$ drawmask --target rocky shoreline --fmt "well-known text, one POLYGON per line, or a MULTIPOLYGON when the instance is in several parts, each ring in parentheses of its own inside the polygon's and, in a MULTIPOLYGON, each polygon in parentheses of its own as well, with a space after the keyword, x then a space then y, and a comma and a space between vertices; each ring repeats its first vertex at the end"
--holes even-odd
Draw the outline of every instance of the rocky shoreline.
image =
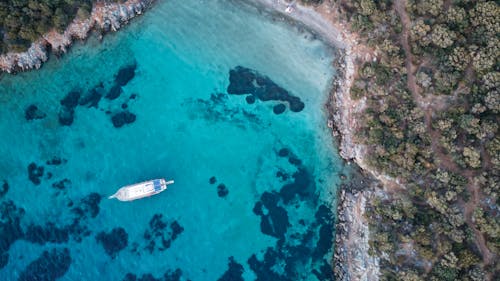
POLYGON ((14 52, 10 52, 6 54, 0 55, 0 70, 8 73, 12 73, 40 68, 44 62, 48 60, 50 52, 58 54, 64 53, 74 40, 85 40, 89 35, 92 30, 97 30, 103 33, 116 31, 134 17, 141 14, 152 5, 155 0, 128 0, 122 3, 115 3, 97 2, 93 7, 89 18, 84 20, 76 18, 69 25, 63 34, 53 31, 49 32, 32 44, 28 50, 20 53, 14 52))
POLYGON ((373 178, 360 175, 354 175, 347 185, 343 185, 339 191, 338 196, 336 233, 335 238, 335 248, 333 264, 334 270, 335 280, 379 280, 379 262, 377 257, 370 256, 369 251, 369 225, 365 214, 368 208, 367 204, 374 195, 374 189, 377 183, 373 178))

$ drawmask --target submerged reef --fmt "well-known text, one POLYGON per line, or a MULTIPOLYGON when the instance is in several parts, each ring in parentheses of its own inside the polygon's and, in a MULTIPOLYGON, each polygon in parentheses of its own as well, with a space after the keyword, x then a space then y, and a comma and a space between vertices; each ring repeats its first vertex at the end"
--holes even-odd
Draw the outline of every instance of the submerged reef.
POLYGON ((258 115, 257 115, 239 107, 232 107, 227 104, 228 99, 228 95, 223 93, 215 93, 210 95, 210 99, 187 99, 181 106, 189 106, 189 110, 190 118, 201 118, 210 122, 230 122, 243 129, 247 127, 249 124, 254 125, 262 125, 262 122, 258 115))
POLYGON ((5 195, 6 195, 9 190, 9 186, 8 182, 4 180, 2 185, 0 187, 0 198, 1 198, 5 195))
POLYGON ((289 212, 294 211, 302 205, 318 205, 318 197, 315 193, 315 183, 311 174, 299 158, 289 148, 282 148, 277 151, 277 156, 287 168, 277 167, 276 175, 282 179, 283 184, 278 191, 267 191, 261 194, 259 201, 255 203, 253 211, 261 220, 260 225, 261 233, 278 238, 275 246, 267 249, 262 259, 258 259, 258 254, 252 255, 247 261, 251 269, 256 275, 258 280, 303 280, 314 274, 319 280, 333 280, 333 271, 325 257, 332 247, 334 226, 333 213, 328 205, 320 204, 316 210, 314 220, 297 217, 289 217, 289 212), (301 265, 309 263, 312 265, 311 272, 305 272, 301 269, 301 265), (288 172, 290 165, 294 171, 288 172), (288 176, 289 172, 292 176, 288 176))
POLYGON ((112 229, 109 233, 103 232, 98 233, 96 237, 96 241, 102 244, 105 251, 110 257, 114 259, 120 251, 124 249, 128 244, 128 235, 126 231, 121 227, 117 227, 112 229))
POLYGON ((229 190, 227 189, 226 185, 221 183, 217 187, 217 192, 218 196, 222 198, 227 196, 229 194, 229 190))
POLYGON ((141 276, 142 277, 137 277, 137 275, 132 273, 127 273, 122 281, 181 281, 182 271, 181 269, 177 269, 173 271, 167 271, 163 276, 159 278, 155 278, 152 274, 148 273, 141 276))
POLYGON ((20 223, 25 213, 25 210, 16 206, 13 201, 9 200, 0 203, 0 237, 2 237, 0 244, 0 269, 6 266, 9 260, 9 256, 8 251, 11 245, 17 240, 23 238, 23 232, 20 223))
POLYGON ((168 249, 171 245, 184 230, 184 228, 175 220, 170 222, 170 224, 165 220, 163 214, 154 214, 149 223, 149 227, 144 233, 143 237, 147 244, 144 248, 151 253, 156 250, 161 251, 168 249))
POLYGON ((25 111, 25 119, 28 121, 30 121, 38 119, 42 119, 46 117, 46 114, 39 109, 36 105, 32 104, 33 105, 28 106, 25 111))
POLYGON ((31 281, 35 280, 52 281, 57 279, 63 276, 68 270, 71 264, 72 260, 70 254, 69 248, 55 248, 48 251, 44 251, 40 257, 29 264, 20 275, 18 281, 31 281))
POLYGON ((68 160, 58 157, 54 157, 50 160, 46 161, 46 164, 49 165, 60 165, 68 162, 66 161, 68 160))
POLYGON ((229 259, 228 266, 228 270, 216 281, 244 281, 243 277, 242 275, 244 271, 244 267, 240 264, 236 262, 233 256, 232 255, 229 259))
POLYGON ((62 126, 69 126, 73 123, 74 119, 75 109, 78 106, 81 93, 79 90, 71 90, 60 102, 61 106, 62 106, 58 114, 59 122, 62 126))
MULTIPOLYGON (((88 90, 74 89, 68 92, 60 101, 61 107, 58 114, 58 119, 61 126, 71 126, 75 118, 75 111, 78 106, 89 108, 99 108, 99 104, 103 97, 109 101, 108 105, 110 109, 106 109, 107 115, 112 113, 111 122, 116 129, 132 123, 136 121, 136 115, 125 109, 129 107, 127 101, 137 98, 137 94, 133 94, 125 101, 120 97, 123 92, 123 87, 127 85, 135 76, 135 71, 137 67, 137 63, 134 59, 131 64, 127 64, 121 67, 114 76, 114 79, 106 93, 105 83, 101 82, 88 90)), ((31 120, 38 118, 43 118, 36 106, 32 105, 25 111, 26 119, 31 120)), ((80 111, 79 114, 81 114, 86 111, 80 111)))
POLYGON ((63 190, 70 186, 71 184, 71 180, 65 178, 52 184, 52 187, 57 189, 59 190, 63 190))
POLYGON ((42 245, 48 243, 56 243, 58 244, 68 242, 69 238, 69 231, 67 227, 62 228, 58 227, 53 223, 48 222, 44 226, 32 224, 28 226, 27 230, 25 231, 24 238, 27 241, 38 244, 42 245))
POLYGON ((112 123, 115 128, 119 128, 122 127, 127 124, 130 124, 136 121, 136 115, 128 111, 123 111, 113 115, 111 118, 112 123))
POLYGON ((101 99, 102 99, 105 90, 102 82, 96 86, 92 88, 84 95, 80 98, 79 103, 80 106, 84 106, 97 108, 101 99))
MULTIPOLYGON (((9 256, 8 252, 11 245, 18 240, 23 240, 35 244, 44 245, 48 243, 55 244, 66 244, 71 239, 77 242, 81 242, 82 238, 90 235, 90 232, 85 225, 86 218, 95 218, 99 211, 99 204, 101 196, 95 193, 92 193, 87 196, 83 197, 78 205, 73 207, 73 202, 69 206, 68 212, 73 215, 71 224, 61 226, 47 220, 43 225, 32 222, 23 230, 22 224, 25 214, 25 210, 15 205, 13 201, 9 200, 0 203, 0 237, 2 237, 0 244, 0 269, 6 266, 9 260, 9 256)), ((58 264, 58 256, 62 255, 65 262, 68 260, 65 256, 66 251, 54 250, 43 255, 46 258, 51 262, 55 262, 63 269, 65 264, 58 264)), ((55 280, 53 279, 35 279, 41 276, 40 278, 45 278, 42 272, 35 271, 35 265, 31 268, 27 269, 23 276, 28 280, 55 280)), ((43 264, 40 260, 33 264, 43 264)))
POLYGON ((137 63, 135 60, 132 64, 121 67, 118 72, 115 76, 115 85, 122 86, 124 86, 128 84, 135 76, 135 72, 137 68, 137 63))
POLYGON ((279 197, 277 193, 264 192, 261 197, 259 202, 256 203, 253 210, 255 214, 261 216, 261 221, 260 225, 262 233, 284 240, 287 229, 290 225, 287 212, 284 207, 278 206, 279 197), (263 208, 267 211, 265 213, 263 208))
MULTIPOLYGON (((299 112, 304 109, 305 105, 300 98, 293 95, 275 83, 269 78, 260 74, 254 70, 240 66, 238 66, 229 71, 229 80, 230 84, 227 88, 227 93, 233 95, 250 95, 254 97, 252 99, 247 96, 246 101, 250 104, 254 103, 256 98, 262 101, 280 101, 287 102, 291 111, 294 112, 299 112)), ((279 114, 283 113, 285 109, 283 104, 279 104, 273 109, 274 113, 279 114)))
POLYGON ((41 179, 39 179, 43 176, 44 172, 44 167, 42 166, 37 166, 36 163, 33 162, 29 164, 27 168, 28 172, 28 177, 31 182, 36 185, 38 185, 41 183, 41 179))

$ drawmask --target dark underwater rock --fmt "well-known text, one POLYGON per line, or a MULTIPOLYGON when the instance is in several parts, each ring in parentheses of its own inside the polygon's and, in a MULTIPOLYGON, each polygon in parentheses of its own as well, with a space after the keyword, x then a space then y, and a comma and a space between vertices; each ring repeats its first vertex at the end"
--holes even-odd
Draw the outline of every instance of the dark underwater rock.
POLYGON ((251 269, 255 274, 257 278, 254 280, 259 281, 266 281, 270 280, 277 281, 289 281, 293 280, 287 277, 277 273, 272 268, 279 263, 280 256, 278 252, 272 248, 267 248, 263 261, 258 260, 255 254, 250 257, 247 261, 251 269))
POLYGON ((125 86, 129 81, 133 79, 135 75, 135 71, 137 67, 137 63, 135 62, 132 64, 121 67, 115 77, 115 84, 121 86, 125 86))
POLYGON ((247 94, 253 94, 256 88, 254 84, 254 81, 256 77, 255 73, 250 69, 238 66, 234 69, 230 70, 229 75, 229 79, 230 83, 227 89, 228 94, 238 95, 247 94))
POLYGON ((121 280, 124 281, 137 281, 137 277, 136 275, 131 273, 127 273, 123 279, 121 280))
POLYGON ((324 204, 321 204, 318 208, 315 213, 315 218, 319 225, 320 224, 330 223, 332 222, 333 214, 330 208, 324 204))
POLYGON ((282 157, 286 157, 288 156, 290 152, 289 149, 285 148, 283 148, 278 151, 278 156, 282 157))
POLYGON ((164 220, 163 214, 155 214, 152 218, 149 223, 149 228, 145 231, 143 236, 146 242, 145 248, 151 253, 156 249, 160 251, 163 251, 170 248, 171 244, 185 229, 175 220, 170 223, 170 227, 168 229, 168 222, 164 220))
POLYGON ((291 164, 298 167, 298 166, 302 165, 302 161, 298 158, 296 156, 292 155, 293 156, 290 156, 288 160, 290 164, 291 164))
POLYGON ((8 263, 9 257, 8 253, 6 252, 2 252, 4 253, 0 253, 0 269, 4 268, 8 263))
POLYGON ((217 187, 217 193, 219 197, 225 197, 227 196, 229 192, 227 188, 224 184, 219 184, 217 187))
POLYGON ((64 226, 64 230, 66 230, 69 234, 71 239, 77 242, 81 242, 83 238, 91 235, 91 231, 88 229, 86 221, 91 218, 95 218, 99 212, 99 204, 102 197, 97 193, 91 193, 81 199, 77 205, 71 199, 67 205, 72 210, 70 210, 73 215, 72 223, 68 225, 64 226))
POLYGON ((70 108, 63 107, 59 112, 58 115, 58 120, 61 126, 71 126, 74 120, 74 109, 70 108))
POLYGON ((284 239, 286 231, 290 225, 287 212, 282 206, 278 206, 279 198, 278 194, 274 192, 264 192, 261 196, 261 200, 254 205, 253 212, 261 217, 261 221, 260 225, 262 234, 263 233, 280 239, 284 239), (267 215, 263 210, 264 206, 267 210, 267 215))
POLYGON ((180 281, 181 279, 182 274, 182 270, 178 268, 174 271, 170 271, 170 270, 166 272, 163 276, 163 280, 166 281, 180 281))
POLYGON ((3 183, 0 188, 0 198, 1 198, 7 193, 9 189, 9 185, 7 181, 4 180, 3 183))
MULTIPOLYGON (((91 218, 95 218, 99 212, 99 204, 101 200, 101 195, 95 193, 91 193, 80 200, 79 204, 72 208, 71 211, 74 215, 73 221, 68 227, 68 229, 71 234, 71 238, 77 242, 81 242, 83 238, 89 236, 91 233, 87 226, 86 221, 91 218)), ((69 204, 72 206, 73 206, 73 204, 69 204)))
POLYGON ((217 181, 216 177, 214 176, 213 176, 209 179, 209 183, 211 184, 215 184, 217 181))
POLYGON ((113 229, 108 233, 104 232, 100 232, 96 237, 96 241, 102 244, 105 251, 110 257, 114 259, 119 252, 125 248, 128 244, 128 235, 124 229, 119 227, 113 229))
POLYGON ((48 223, 44 226, 42 226, 33 224, 29 225, 25 233, 24 239, 30 242, 42 245, 48 242, 51 243, 64 243, 68 242, 69 238, 69 231, 65 228, 60 228, 56 226, 52 223, 48 223))
POLYGON ((79 91, 75 90, 71 91, 60 101, 60 103, 61 105, 69 109, 74 109, 78 105, 81 94, 79 91))
POLYGON ((145 274, 138 278, 136 274, 131 273, 127 273, 123 280, 124 281, 180 281, 181 279, 182 273, 181 269, 175 269, 177 270, 173 271, 168 270, 163 276, 159 278, 155 278, 152 274, 149 273, 145 274))
POLYGON ((316 246, 313 252, 313 257, 317 259, 320 259, 326 255, 332 248, 334 238, 333 237, 334 224, 332 223, 329 223, 321 225, 319 232, 319 238, 316 244, 316 246))
POLYGON ((264 214, 262 209, 263 205, 262 202, 258 201, 254 206, 253 210, 251 211, 255 212, 253 213, 259 216, 263 216, 264 214))
POLYGON ((232 255, 229 259, 228 266, 228 270, 218 279, 216 280, 221 281, 244 281, 242 275, 244 271, 244 270, 243 266, 235 261, 233 256, 232 255))
POLYGON ((36 105, 30 105, 25 111, 25 119, 29 121, 37 119, 42 119, 46 117, 46 114, 39 109, 38 108, 36 105))
POLYGON ((79 100, 79 105, 82 106, 93 107, 97 108, 99 103, 103 96, 105 90, 102 84, 101 82, 101 84, 91 89, 86 95, 82 96, 79 100))
POLYGON ((36 185, 39 185, 41 182, 40 178, 43 176, 44 172, 44 167, 42 166, 38 166, 34 163, 33 162, 28 165, 28 177, 31 182, 36 185))
POLYGON ((87 213, 89 214, 91 218, 95 218, 98 214, 100 210, 99 205, 101 201, 102 197, 100 194, 96 193, 90 193, 90 194, 81 199, 79 208, 86 214, 87 213))
POLYGON ((170 225, 171 231, 172 229, 171 240, 175 240, 178 236, 180 234, 184 231, 184 229, 177 221, 173 221, 170 225))
POLYGON ((106 99, 111 100, 117 99, 121 94, 122 93, 122 89, 120 85, 115 84, 109 91, 107 95, 105 97, 106 99))
POLYGON ((292 176, 294 180, 293 182, 285 185, 281 188, 279 192, 280 196, 285 204, 287 204, 292 200, 298 195, 303 198, 312 195, 314 192, 314 188, 313 184, 312 177, 309 173, 304 167, 300 167, 292 176))
POLYGON ((277 115, 281 114, 286 110, 286 106, 283 104, 278 104, 273 107, 273 113, 277 115))
MULTIPOLYGON (((255 71, 241 66, 237 66, 229 71, 229 85, 227 89, 228 94, 237 95, 249 94, 257 98, 262 101, 268 101, 272 100, 277 101, 288 102, 291 112, 299 112, 304 109, 305 105, 299 97, 294 96, 267 77, 262 75, 255 71)), ((278 113, 282 108, 281 106, 277 108, 278 113)))
POLYGON ((23 217, 25 212, 23 208, 18 208, 11 200, 7 200, 0 203, 0 265, 0 269, 7 265, 9 257, 8 252, 10 247, 14 242, 23 237, 23 232, 20 225, 20 222, 23 217))
POLYGON ((63 159, 59 157, 54 157, 50 160, 46 161, 46 164, 49 165, 60 165, 68 162, 67 161, 66 159, 63 159))
POLYGON ((316 222, 320 226, 319 233, 319 238, 317 242, 313 253, 313 257, 317 259, 321 259, 331 250, 333 243, 333 233, 334 225, 333 214, 330 208, 323 204, 318 207, 318 208, 315 214, 316 222))
POLYGON ((324 259, 320 267, 319 271, 316 269, 313 270, 313 274, 315 275, 318 280, 335 280, 334 278, 334 274, 332 266, 325 260, 324 259))
POLYGON ((282 171, 278 171, 276 174, 276 177, 281 178, 282 181, 286 181, 289 177, 290 176, 286 173, 282 171))
POLYGON ((256 100, 254 95, 247 95, 245 99, 248 104, 254 104, 256 100))
POLYGON ((68 93, 60 102, 62 106, 61 110, 59 111, 58 116, 59 123, 63 126, 69 126, 73 123, 74 119, 74 110, 79 103, 80 98, 81 94, 79 91, 73 90, 68 93))
POLYGON ((52 187, 60 190, 64 190, 65 189, 71 185, 71 181, 70 180, 65 178, 65 179, 59 181, 52 184, 52 187))
POLYGON ((19 277, 18 281, 52 281, 56 280, 64 275, 68 270, 72 262, 71 256, 68 248, 63 248, 61 249, 55 248, 49 251, 44 251, 42 255, 38 258, 30 263, 21 273, 19 277))
POLYGON ((129 124, 135 122, 136 118, 136 115, 128 111, 121 111, 123 112, 116 113, 116 114, 112 116, 111 120, 115 128, 119 128, 127 124, 129 124))

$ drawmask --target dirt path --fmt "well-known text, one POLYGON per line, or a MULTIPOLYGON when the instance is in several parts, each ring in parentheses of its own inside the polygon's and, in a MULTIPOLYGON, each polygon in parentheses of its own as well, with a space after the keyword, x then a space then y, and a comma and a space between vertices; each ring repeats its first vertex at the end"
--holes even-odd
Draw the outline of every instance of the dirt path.
POLYGON ((468 183, 467 189, 471 195, 471 197, 468 202, 464 204, 464 211, 465 221, 473 231, 476 239, 476 242, 483 257, 483 262, 487 265, 492 264, 493 260, 493 255, 486 245, 486 242, 483 234, 476 228, 475 224, 472 220, 472 216, 475 209, 480 205, 481 197, 479 193, 479 187, 475 185, 471 182, 468 183))
POLYGON ((439 143, 441 136, 440 132, 432 128, 433 113, 440 110, 443 110, 446 104, 446 98, 434 99, 434 96, 423 97, 419 92, 419 88, 416 82, 415 72, 417 68, 413 63, 411 49, 408 42, 409 32, 411 21, 406 10, 406 0, 395 0, 394 7, 402 22, 402 30, 400 42, 405 52, 406 56, 405 62, 407 70, 407 86, 415 102, 424 112, 424 121, 431 140, 431 148, 438 163, 439 167, 457 174, 465 176, 468 179, 467 190, 472 196, 468 202, 463 204, 465 221, 474 233, 476 243, 483 257, 484 264, 492 264, 493 255, 486 245, 485 237, 477 228, 475 224, 472 220, 472 216, 474 209, 481 205, 481 196, 477 187, 473 183, 473 178, 479 172, 469 171, 463 169, 457 165, 449 154, 444 153, 439 143))
POLYGON ((405 9, 406 5, 406 0, 397 0, 394 4, 395 9, 401 20, 402 26, 402 31, 400 39, 401 43, 406 55, 405 62, 407 70, 407 86, 411 93, 415 101, 420 104, 422 100, 418 92, 418 88, 414 73, 417 67, 413 66, 411 49, 408 42, 409 34, 409 30, 411 25, 411 21, 405 9))

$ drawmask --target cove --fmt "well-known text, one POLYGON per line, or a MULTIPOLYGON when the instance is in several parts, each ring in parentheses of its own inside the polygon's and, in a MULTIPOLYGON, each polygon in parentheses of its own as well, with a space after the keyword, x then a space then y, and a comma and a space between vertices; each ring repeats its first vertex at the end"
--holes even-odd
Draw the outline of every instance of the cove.
POLYGON ((118 33, 106 35, 101 42, 92 37, 84 44, 77 44, 62 58, 51 58, 41 70, 0 78, 0 207, 1 215, 0 276, 8 276, 8 280, 28 280, 43 276, 49 280, 230 280, 330 280, 336 193, 344 167, 336 152, 326 120, 324 106, 335 70, 332 66, 334 51, 310 33, 239 1, 216 1, 178 0, 158 2, 152 9, 118 33), (159 177, 174 179, 176 183, 157 196, 127 203, 106 199, 121 186, 159 177))

